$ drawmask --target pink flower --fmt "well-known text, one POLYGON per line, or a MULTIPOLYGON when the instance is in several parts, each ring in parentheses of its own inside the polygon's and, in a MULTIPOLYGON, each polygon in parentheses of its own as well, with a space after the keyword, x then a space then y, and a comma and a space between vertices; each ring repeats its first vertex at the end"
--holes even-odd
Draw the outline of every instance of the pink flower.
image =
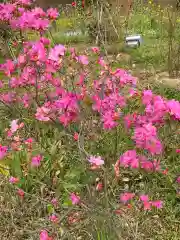
POLYGON ((76 2, 72 2, 71 6, 72 5, 74 7, 76 7, 76 2))
POLYGON ((76 131, 74 134, 74 140, 77 141, 78 141, 79 137, 79 135, 76 131))
POLYGON ((91 48, 94 53, 99 53, 100 51, 98 47, 93 47, 91 48))
POLYGON ((25 193, 22 189, 18 189, 17 193, 22 199, 24 197, 25 193))
POLYGON ((180 149, 176 149, 176 153, 180 153, 180 149))
POLYGON ((90 156, 91 157, 87 160, 92 164, 98 166, 100 166, 104 164, 104 160, 99 156, 100 157, 90 156))
POLYGON ((10 77, 12 72, 14 71, 15 67, 15 65, 13 61, 11 60, 6 60, 6 63, 4 65, 5 73, 10 77))
POLYGON ((98 62, 102 67, 106 68, 107 66, 107 65, 103 58, 101 56, 98 61, 98 62))
POLYGON ((162 152, 163 148, 163 147, 157 136, 157 131, 155 126, 154 126, 150 123, 146 124, 145 123, 142 127, 140 126, 139 128, 139 126, 135 128, 134 135, 132 138, 134 141, 135 139, 136 145, 139 149, 140 148, 147 150, 153 155, 155 154, 159 154, 162 152))
POLYGON ((35 17, 45 17, 46 15, 46 14, 43 10, 43 9, 39 7, 34 7, 36 8, 32 9, 32 12, 35 17))
POLYGON ((4 158, 7 154, 8 150, 8 148, 9 147, 0 145, 0 160, 4 158))
POLYGON ((65 54, 66 48, 62 45, 58 44, 60 45, 57 45, 53 48, 51 49, 49 55, 49 59, 53 61, 59 61, 61 56, 64 56, 65 54))
POLYGON ((148 195, 141 195, 140 198, 140 200, 144 202, 148 202, 149 200, 149 199, 148 195))
POLYGON ((48 232, 46 230, 42 230, 40 233, 40 240, 53 240, 53 238, 49 237, 48 232))
POLYGON ((13 120, 10 125, 11 128, 10 129, 11 132, 14 133, 18 130, 19 126, 17 123, 18 121, 18 119, 14 120, 13 120))
POLYGON ((128 129, 133 125, 134 125, 136 119, 136 115, 134 114, 126 114, 128 115, 124 116, 125 127, 128 129))
POLYGON ((31 164, 33 167, 37 167, 40 166, 41 162, 43 158, 41 155, 36 155, 38 156, 34 156, 32 159, 31 164))
POLYGON ((50 8, 47 10, 47 14, 49 18, 53 20, 57 19, 57 18, 59 14, 57 10, 58 9, 52 8, 50 8))
POLYGON ((143 201, 144 209, 145 210, 151 210, 151 202, 147 201, 143 201))
POLYGON ((30 144, 31 145, 34 141, 34 139, 33 138, 29 138, 25 140, 25 144, 29 145, 30 144))
POLYGON ((25 55, 19 55, 18 58, 18 64, 20 65, 26 63, 26 59, 25 55))
POLYGON ((160 200, 155 200, 157 201, 153 201, 151 202, 152 206, 153 206, 159 209, 163 207, 163 202, 160 200))
POLYGON ((73 205, 77 205, 80 201, 80 197, 75 194, 76 193, 72 193, 70 194, 70 198, 71 200, 73 205))
POLYGON ((143 93, 142 100, 143 104, 147 105, 148 104, 152 101, 153 97, 153 94, 151 90, 144 90, 143 93))
POLYGON ((177 183, 180 184, 180 176, 178 176, 176 180, 177 183))
POLYGON ((59 219, 55 214, 52 214, 49 218, 50 221, 54 223, 58 223, 59 219))
POLYGON ((127 151, 121 156, 119 160, 121 165, 125 167, 138 168, 139 166, 139 159, 135 150, 129 150, 127 151))
POLYGON ((88 57, 84 55, 80 55, 79 57, 78 55, 78 60, 80 63, 84 65, 88 65, 89 63, 88 57))
POLYGON ((50 120, 49 116, 48 118, 49 111, 50 113, 50 108, 43 107, 39 107, 38 109, 37 107, 37 111, 35 115, 36 119, 38 119, 38 120, 46 122, 50 120))
POLYGON ((10 177, 9 180, 10 183, 15 184, 19 182, 19 178, 14 177, 10 177))
POLYGON ((42 37, 39 39, 41 40, 39 41, 45 45, 49 45, 50 44, 50 40, 47 38, 42 37))
POLYGON ((55 198, 54 197, 51 201, 51 203, 55 206, 59 205, 58 204, 58 200, 55 198))
POLYGON ((104 123, 103 125, 104 129, 111 129, 117 126, 118 124, 114 119, 114 115, 111 111, 107 111, 103 114, 102 119, 103 123, 104 123))
POLYGON ((73 112, 69 111, 68 111, 64 114, 63 114, 58 118, 61 123, 65 126, 66 126, 72 122, 76 120, 77 114, 76 113, 72 111, 73 112))
POLYGON ((137 90, 133 89, 130 89, 129 91, 130 97, 135 96, 137 96, 138 92, 137 94, 137 90))
POLYGON ((166 169, 162 170, 162 174, 167 175, 169 170, 168 169, 167 167, 166 169))
POLYGON ((135 196, 135 194, 133 193, 124 193, 120 195, 120 201, 124 203, 125 204, 130 200, 132 200, 135 196))
POLYGON ((180 120, 180 102, 179 102, 175 100, 169 100, 167 103, 167 107, 168 107, 170 115, 174 116, 176 119, 180 120))
POLYGON ((22 97, 22 101, 24 105, 25 108, 28 108, 29 107, 31 98, 29 94, 25 93, 22 97))
POLYGON ((48 232, 46 230, 42 230, 40 234, 40 240, 49 240, 48 232))

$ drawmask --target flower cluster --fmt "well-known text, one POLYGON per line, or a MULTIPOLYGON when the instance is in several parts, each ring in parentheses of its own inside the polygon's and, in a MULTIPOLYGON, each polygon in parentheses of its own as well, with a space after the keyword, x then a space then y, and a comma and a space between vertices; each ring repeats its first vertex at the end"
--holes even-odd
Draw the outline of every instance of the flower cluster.
POLYGON ((31 1, 29 0, 25 0, 27 1, 15 1, 12 3, 1 3, 0 6, 0 20, 5 22, 9 24, 11 27, 13 29, 30 30, 28 29, 42 31, 47 30, 51 22, 51 20, 56 20, 59 14, 57 10, 52 8, 48 9, 47 13, 43 11, 43 9, 38 7, 31 9, 31 1))
POLYGON ((156 160, 148 160, 147 157, 140 155, 137 154, 135 150, 128 150, 120 157, 119 161, 119 165, 125 167, 129 167, 133 169, 144 169, 144 170, 149 172, 150 171, 159 171, 161 170, 160 166, 160 162, 155 159, 156 160))
MULTIPOLYGON (((157 200, 151 201, 149 200, 149 196, 147 195, 140 195, 139 197, 139 201, 142 203, 144 210, 152 210, 152 207, 154 207, 158 209, 161 209, 163 206, 163 202, 161 200, 157 200)), ((134 199, 137 196, 133 193, 127 192, 120 195, 120 202, 125 203, 123 204, 127 204, 130 201, 134 199)))

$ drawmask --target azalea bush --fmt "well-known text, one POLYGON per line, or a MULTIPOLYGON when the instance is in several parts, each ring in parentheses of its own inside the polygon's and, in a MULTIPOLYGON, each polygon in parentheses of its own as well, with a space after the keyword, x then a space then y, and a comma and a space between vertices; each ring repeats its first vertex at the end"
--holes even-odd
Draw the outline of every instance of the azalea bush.
POLYGON ((83 53, 78 53, 76 49, 61 45, 55 45, 52 39, 47 38, 48 27, 58 18, 58 10, 50 9, 46 12, 39 8, 32 8, 29 0, 20 0, 0 5, 0 20, 6 22, 13 30, 34 31, 39 33, 39 39, 35 41, 28 41, 28 37, 23 39, 20 53, 13 59, 6 59, 1 66, 2 77, 0 84, 1 137, 0 154, 1 171, 10 176, 3 177, 3 202, 8 200, 12 205, 15 200, 22 208, 28 203, 30 209, 37 205, 41 210, 38 216, 41 220, 38 224, 33 225, 36 230, 28 231, 28 227, 24 230, 23 237, 32 235, 34 239, 46 240, 55 239, 91 239, 94 235, 97 239, 105 239, 110 232, 113 239, 118 239, 125 234, 129 219, 136 221, 140 215, 142 219, 155 214, 164 214, 163 210, 167 204, 176 204, 178 194, 179 172, 179 139, 180 102, 173 100, 168 100, 155 94, 150 89, 138 90, 137 79, 121 68, 113 70, 97 47, 93 47, 83 53), (106 232, 104 238, 101 230, 106 232), (33 199, 37 201, 34 206, 33 199))

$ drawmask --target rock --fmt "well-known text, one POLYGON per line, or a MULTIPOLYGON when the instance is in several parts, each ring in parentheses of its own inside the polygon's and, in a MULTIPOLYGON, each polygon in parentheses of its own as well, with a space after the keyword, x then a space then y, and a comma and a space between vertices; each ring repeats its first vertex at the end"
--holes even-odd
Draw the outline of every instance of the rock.
POLYGON ((130 64, 132 60, 131 56, 129 54, 125 53, 119 53, 116 57, 116 61, 121 62, 127 63, 130 64))
POLYGON ((162 72, 157 74, 153 77, 156 79, 154 79, 155 81, 170 87, 177 88, 179 88, 180 90, 180 78, 175 78, 169 77, 169 76, 168 72, 162 72))

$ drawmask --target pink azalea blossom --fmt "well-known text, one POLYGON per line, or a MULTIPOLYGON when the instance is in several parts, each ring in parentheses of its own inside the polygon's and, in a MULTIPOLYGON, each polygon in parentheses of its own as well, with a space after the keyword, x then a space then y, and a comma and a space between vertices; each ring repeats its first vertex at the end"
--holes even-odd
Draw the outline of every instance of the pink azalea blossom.
POLYGON ((146 124, 145 124, 141 127, 136 127, 135 129, 134 136, 132 137, 135 141, 137 147, 140 148, 148 150, 152 155, 157 154, 163 153, 162 152, 163 148, 161 143, 157 136, 157 131, 155 126, 154 126, 150 123, 146 124))
POLYGON ((9 180, 10 183, 15 184, 19 182, 19 178, 14 177, 10 177, 9 180))
POLYGON ((169 110, 170 115, 175 117, 176 119, 180 120, 180 102, 179 102, 175 100, 170 100, 167 102, 167 106, 169 110))
POLYGON ((58 9, 53 8, 49 8, 47 11, 47 15, 50 19, 54 20, 57 19, 57 18, 59 14, 57 10, 58 9))
POLYGON ((25 140, 25 144, 30 145, 34 142, 34 139, 33 138, 29 138, 25 140))
POLYGON ((98 47, 93 47, 91 48, 94 53, 99 53, 100 51, 98 47))
POLYGON ((59 205, 58 204, 58 200, 55 198, 54 197, 51 201, 51 203, 55 206, 59 205))
POLYGON ((84 55, 80 55, 79 57, 78 55, 78 60, 80 63, 84 65, 88 65, 89 63, 88 57, 84 55))
POLYGON ((59 219, 55 214, 52 214, 49 218, 50 221, 54 223, 58 223, 59 219))
POLYGON ((124 193, 120 195, 120 201, 125 204, 130 200, 132 200, 135 196, 135 194, 133 193, 126 192, 128 193, 124 193))
POLYGON ((8 76, 10 77, 15 68, 15 65, 13 61, 11 60, 6 60, 6 63, 4 64, 5 72, 7 75, 8 76))
POLYGON ((130 89, 129 91, 130 97, 136 96, 137 94, 137 90, 133 89, 130 89))
POLYGON ((40 239, 41 240, 53 240, 53 238, 49 237, 48 232, 46 230, 42 230, 40 233, 40 237, 39 235, 40 239))
POLYGON ((143 201, 144 209, 145 210, 151 210, 151 202, 147 201, 143 201))
POLYGON ((108 112, 107 110, 107 112, 103 114, 102 118, 103 124, 104 129, 111 129, 117 126, 118 124, 114 119, 114 113, 110 111, 108 112))
POLYGON ((180 153, 180 149, 176 149, 176 153, 180 153))
POLYGON ((64 56, 65 54, 66 48, 62 45, 58 44, 60 45, 57 45, 53 48, 51 49, 49 55, 49 59, 53 61, 59 61, 61 56, 64 56))
POLYGON ((35 7, 34 10, 33 8, 31 12, 33 13, 34 17, 45 17, 46 15, 46 14, 43 10, 43 9, 39 7, 35 7))
POLYGON ((144 90, 143 93, 142 100, 143 104, 147 105, 148 104, 152 101, 153 97, 153 94, 151 90, 144 90))
POLYGON ((18 119, 14 120, 13 120, 10 125, 11 126, 10 130, 13 134, 14 133, 18 130, 19 126, 17 123, 18 121, 18 119))
POLYGON ((28 108, 30 106, 31 96, 30 95, 26 93, 26 95, 25 93, 22 97, 22 101, 24 105, 25 108, 28 108))
POLYGON ((148 202, 149 200, 149 199, 148 195, 141 195, 140 198, 140 200, 144 202, 148 202))
POLYGON ((139 159, 135 150, 129 150, 125 152, 120 158, 120 160, 119 160, 121 165, 125 167, 138 168, 139 166, 139 159))
POLYGON ((24 198, 25 193, 22 189, 18 189, 17 194, 22 198, 24 198))
POLYGON ((161 200, 157 200, 155 201, 151 201, 151 205, 159 209, 163 207, 163 202, 161 200))
POLYGON ((75 205, 79 204, 80 200, 80 197, 75 194, 76 193, 72 193, 70 194, 70 198, 71 200, 73 205, 75 205))
POLYGON ((39 41, 45 45, 49 45, 50 44, 50 40, 47 38, 42 37, 39 39, 41 40, 39 41))
POLYGON ((76 131, 74 134, 74 137, 73 137, 75 141, 78 141, 79 137, 79 135, 76 131))
POLYGON ((39 121, 44 121, 45 122, 50 121, 50 119, 48 115, 50 111, 50 109, 45 107, 40 107, 36 109, 38 110, 37 111, 35 115, 36 119, 41 120, 39 121))
POLYGON ((31 164, 33 167, 37 167, 40 166, 41 162, 43 159, 44 158, 40 155, 39 155, 32 157, 31 164))
POLYGON ((178 176, 176 180, 177 183, 180 184, 180 176, 178 176))
POLYGON ((106 68, 107 66, 106 62, 105 61, 101 56, 98 61, 98 62, 102 67, 106 68))
POLYGON ((18 64, 21 65, 26 63, 26 56, 24 55, 19 55, 18 58, 18 64))
POLYGON ((98 157, 94 156, 89 156, 91 157, 87 160, 92 164, 98 166, 100 166, 104 164, 104 160, 99 156, 98 157))
POLYGON ((7 154, 8 150, 8 148, 9 147, 0 145, 0 160, 4 158, 7 154))
POLYGON ((134 114, 127 114, 124 118, 124 122, 125 126, 127 129, 131 128, 134 124, 136 120, 136 115, 134 114))

